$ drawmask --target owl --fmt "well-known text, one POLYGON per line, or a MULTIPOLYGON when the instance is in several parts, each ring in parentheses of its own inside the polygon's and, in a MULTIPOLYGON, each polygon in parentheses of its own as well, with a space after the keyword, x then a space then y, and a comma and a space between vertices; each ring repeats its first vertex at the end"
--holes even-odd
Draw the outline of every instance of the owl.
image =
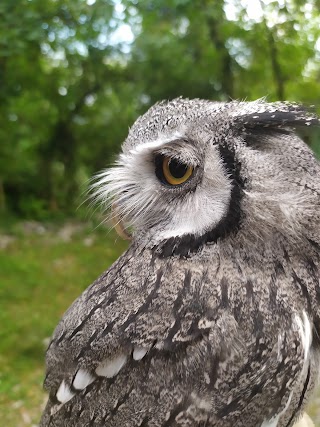
POLYGON ((50 396, 41 420, 41 427, 287 427, 300 422, 306 403, 316 385, 320 367, 320 165, 309 148, 297 134, 297 130, 319 125, 317 117, 298 105, 284 102, 268 103, 264 100, 226 103, 178 98, 156 104, 133 124, 115 166, 97 175, 92 187, 94 199, 111 212, 118 229, 131 238, 130 248, 71 305, 56 328, 46 355, 47 371, 44 385, 50 396))

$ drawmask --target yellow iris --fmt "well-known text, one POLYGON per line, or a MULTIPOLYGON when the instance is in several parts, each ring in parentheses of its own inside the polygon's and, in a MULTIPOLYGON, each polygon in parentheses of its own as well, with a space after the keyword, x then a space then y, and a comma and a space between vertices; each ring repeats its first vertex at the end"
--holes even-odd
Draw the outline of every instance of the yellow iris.
POLYGON ((190 166, 184 164, 173 158, 163 156, 162 167, 163 175, 168 184, 173 185, 177 185, 181 184, 185 182, 189 179, 193 172, 193 168, 190 166))

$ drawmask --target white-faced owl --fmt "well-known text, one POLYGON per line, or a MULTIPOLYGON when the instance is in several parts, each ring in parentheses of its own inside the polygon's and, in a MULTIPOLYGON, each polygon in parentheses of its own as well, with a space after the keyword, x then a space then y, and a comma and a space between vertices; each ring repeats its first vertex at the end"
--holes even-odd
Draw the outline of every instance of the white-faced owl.
POLYGON ((45 386, 50 395, 41 423, 41 427, 188 427, 288 427, 297 422, 316 383, 319 370, 320 340, 320 163, 296 132, 319 125, 317 117, 296 104, 259 101, 222 103, 178 98, 170 102, 160 102, 138 119, 130 130, 115 165, 97 176, 92 188, 94 199, 110 211, 121 228, 131 235, 131 244, 128 250, 73 303, 57 326, 47 352, 47 371, 45 386))

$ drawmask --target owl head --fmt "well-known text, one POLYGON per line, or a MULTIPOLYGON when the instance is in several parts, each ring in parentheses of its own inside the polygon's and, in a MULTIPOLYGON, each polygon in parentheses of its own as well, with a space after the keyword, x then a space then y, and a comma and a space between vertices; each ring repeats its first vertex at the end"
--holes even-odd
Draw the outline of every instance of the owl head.
POLYGON ((320 218, 320 167, 312 152, 296 133, 296 129, 320 124, 316 117, 297 104, 279 102, 270 104, 264 101, 224 103, 180 98, 169 102, 161 102, 151 108, 135 122, 131 129, 116 163, 113 167, 98 174, 92 186, 93 197, 107 209, 113 206, 114 219, 131 231, 133 240, 148 247, 157 247, 158 252, 164 256, 176 255, 185 256, 201 251, 205 247, 225 238, 244 238, 252 242, 264 242, 280 233, 293 241, 303 238, 311 239, 319 243, 318 230, 320 218))

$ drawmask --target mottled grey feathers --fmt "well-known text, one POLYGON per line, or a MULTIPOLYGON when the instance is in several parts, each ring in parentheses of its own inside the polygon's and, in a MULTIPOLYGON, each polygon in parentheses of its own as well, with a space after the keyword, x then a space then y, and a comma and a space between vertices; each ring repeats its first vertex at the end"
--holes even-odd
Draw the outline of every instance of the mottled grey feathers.
POLYGON ((319 272, 320 266, 320 166, 311 151, 294 132, 294 128, 318 124, 317 118, 297 105, 287 103, 245 102, 217 103, 200 100, 180 99, 155 105, 132 126, 116 166, 99 174, 93 187, 94 197, 107 208, 114 204, 118 220, 133 230, 133 241, 127 252, 83 293, 66 312, 56 329, 47 353, 47 373, 45 383, 50 397, 40 427, 135 426, 291 427, 301 413, 314 387, 319 370, 320 298, 319 272), (184 183, 174 186, 166 185, 157 178, 155 160, 160 155, 176 159, 194 169, 191 177, 184 183))

